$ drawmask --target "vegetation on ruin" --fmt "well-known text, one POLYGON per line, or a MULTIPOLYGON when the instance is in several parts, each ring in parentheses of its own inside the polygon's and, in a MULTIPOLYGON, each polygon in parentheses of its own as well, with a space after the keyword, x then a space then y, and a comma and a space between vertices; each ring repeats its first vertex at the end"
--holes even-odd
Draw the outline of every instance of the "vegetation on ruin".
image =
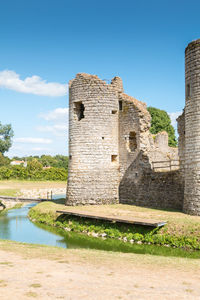
MULTIPOLYGON (((168 224, 161 229, 155 228, 154 229, 141 226, 123 225, 112 223, 92 220, 58 214, 57 215, 56 210, 64 209, 63 205, 50 202, 44 202, 30 209, 29 216, 32 220, 42 224, 46 224, 55 227, 71 232, 82 233, 91 236, 106 239, 118 240, 130 244, 156 245, 177 248, 187 250, 200 250, 200 226, 195 217, 187 216, 178 212, 171 212, 155 210, 143 208, 130 207, 126 205, 113 205, 109 206, 109 209, 116 214, 118 210, 120 213, 123 209, 129 213, 132 210, 136 208, 136 212, 149 215, 154 215, 156 212, 160 219, 162 215, 167 217, 168 224)), ((108 206, 101 206, 105 208, 105 212, 108 206)), ((101 212, 102 208, 100 208, 101 212)))
POLYGON ((169 146, 173 147, 177 147, 177 139, 176 139, 174 127, 171 124, 171 120, 169 116, 166 111, 158 109, 159 108, 149 107, 147 108, 151 116, 151 124, 150 131, 152 134, 156 134, 159 132, 165 131, 168 133, 169 141, 169 146))

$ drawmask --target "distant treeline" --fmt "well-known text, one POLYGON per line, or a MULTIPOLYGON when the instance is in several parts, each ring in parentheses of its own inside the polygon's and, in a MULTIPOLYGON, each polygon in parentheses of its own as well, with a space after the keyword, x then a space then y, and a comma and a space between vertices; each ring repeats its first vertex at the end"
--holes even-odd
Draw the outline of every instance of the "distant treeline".
POLYGON ((19 157, 14 157, 11 159, 0 154, 0 180, 7 179, 18 179, 41 180, 54 180, 65 181, 67 180, 68 160, 68 156, 58 155, 54 156, 46 155, 39 156, 19 157), (23 161, 28 163, 18 165, 11 165, 11 161, 23 161))

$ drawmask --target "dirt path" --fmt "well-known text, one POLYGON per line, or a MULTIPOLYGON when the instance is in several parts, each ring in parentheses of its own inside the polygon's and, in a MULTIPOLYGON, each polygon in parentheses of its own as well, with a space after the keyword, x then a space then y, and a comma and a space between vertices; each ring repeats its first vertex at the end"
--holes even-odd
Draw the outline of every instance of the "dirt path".
POLYGON ((144 255, 126 254, 82 249, 73 250, 69 250, 38 246, 22 245, 10 242, 0 242, 0 299, 4 300, 37 298, 42 300, 49 299, 148 299, 200 299, 200 262, 197 260, 193 260, 178 258, 169 258, 144 255))

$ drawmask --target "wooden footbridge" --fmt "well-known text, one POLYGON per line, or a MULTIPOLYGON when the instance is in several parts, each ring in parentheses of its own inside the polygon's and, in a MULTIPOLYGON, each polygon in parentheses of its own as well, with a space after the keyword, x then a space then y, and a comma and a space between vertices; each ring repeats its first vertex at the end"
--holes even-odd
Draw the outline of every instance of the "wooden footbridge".
POLYGON ((84 213, 81 211, 76 210, 76 211, 68 209, 67 207, 65 210, 59 210, 55 212, 66 215, 79 217, 82 218, 89 219, 100 220, 115 223, 128 224, 145 226, 150 227, 160 227, 164 226, 167 222, 158 220, 150 219, 137 218, 133 216, 115 216, 107 214, 99 214, 101 213, 96 214, 89 212, 84 211, 84 213))

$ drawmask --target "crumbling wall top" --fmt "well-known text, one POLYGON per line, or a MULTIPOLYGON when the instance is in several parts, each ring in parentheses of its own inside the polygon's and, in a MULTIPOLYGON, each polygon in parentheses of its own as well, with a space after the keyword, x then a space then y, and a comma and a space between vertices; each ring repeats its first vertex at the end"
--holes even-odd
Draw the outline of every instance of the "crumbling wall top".
POLYGON ((147 109, 147 107, 146 103, 140 101, 124 93, 122 93, 121 98, 126 101, 133 103, 134 106, 136 110, 140 112, 145 116, 149 118, 150 121, 151 119, 151 117, 147 109))
POLYGON ((75 80, 79 79, 88 80, 97 80, 101 81, 100 80, 97 75, 93 75, 85 73, 77 73, 75 78, 69 81, 69 87, 71 87, 75 80))
POLYGON ((115 87, 116 88, 118 92, 123 92, 124 91, 123 88, 123 82, 121 78, 117 76, 115 77, 111 80, 111 85, 115 87))
POLYGON ((90 82, 94 82, 102 86, 106 87, 110 89, 114 89, 117 92, 123 92, 123 83, 121 78, 117 76, 112 79, 110 84, 105 81, 106 80, 101 80, 97 75, 93 75, 85 73, 78 73, 75 78, 69 81, 69 88, 71 88, 71 87, 75 81, 80 80, 81 80, 85 83, 90 82))
POLYGON ((200 46, 200 39, 196 39, 198 40, 195 40, 189 43, 187 47, 185 48, 185 52, 187 52, 189 50, 193 49, 198 46, 200 46))

